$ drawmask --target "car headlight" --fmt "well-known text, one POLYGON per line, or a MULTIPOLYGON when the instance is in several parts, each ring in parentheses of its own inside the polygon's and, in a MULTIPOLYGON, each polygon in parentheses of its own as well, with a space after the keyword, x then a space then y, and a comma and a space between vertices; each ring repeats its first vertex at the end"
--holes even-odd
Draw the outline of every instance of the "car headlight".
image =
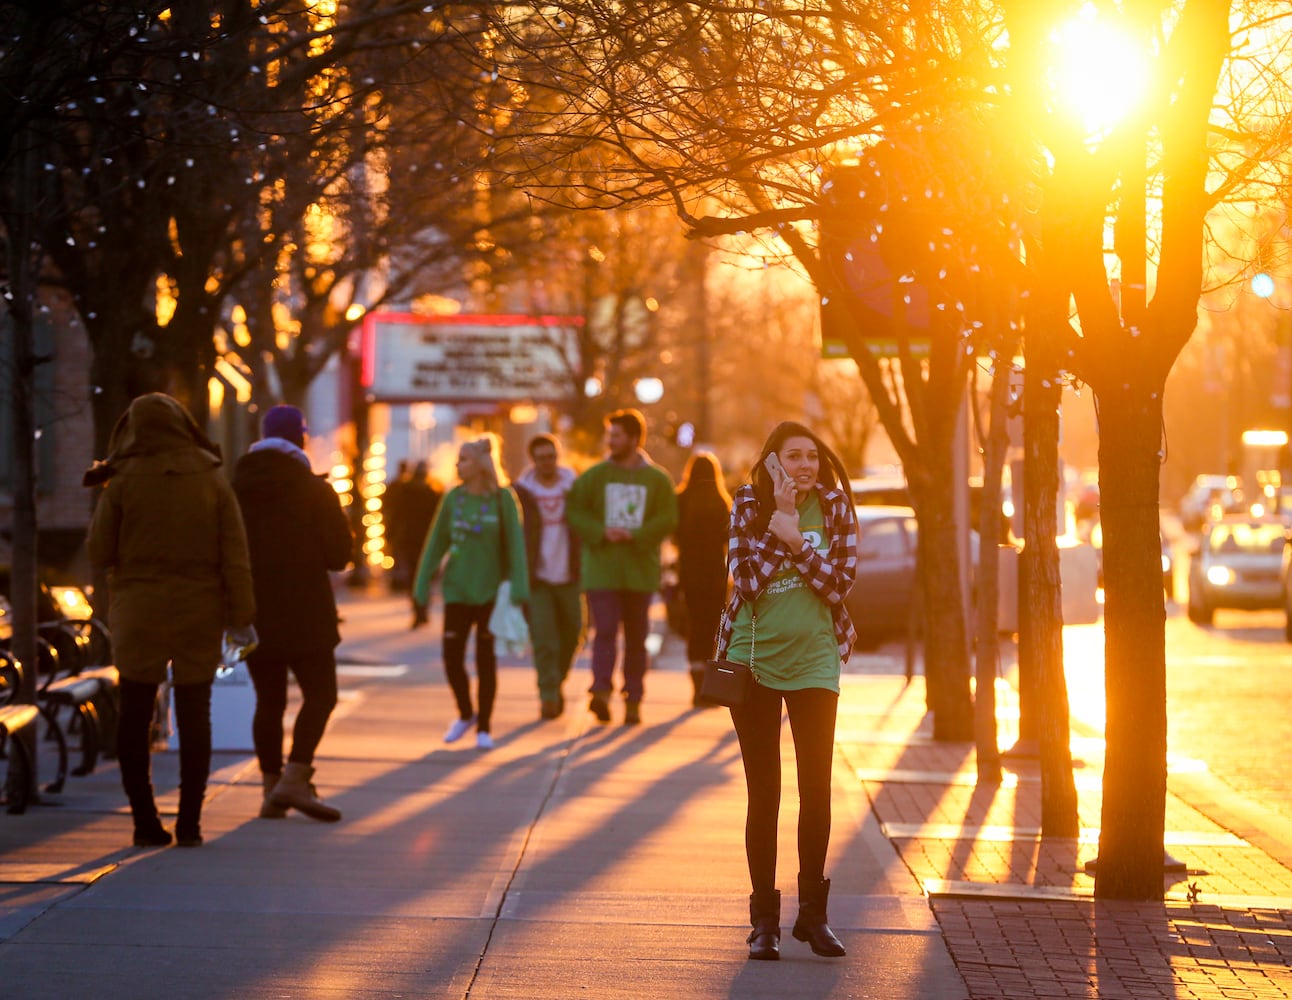
POLYGON ((1216 565, 1208 568, 1206 575, 1207 581, 1213 585, 1218 586, 1226 586, 1231 584, 1235 581, 1236 577, 1234 570, 1229 567, 1216 565))

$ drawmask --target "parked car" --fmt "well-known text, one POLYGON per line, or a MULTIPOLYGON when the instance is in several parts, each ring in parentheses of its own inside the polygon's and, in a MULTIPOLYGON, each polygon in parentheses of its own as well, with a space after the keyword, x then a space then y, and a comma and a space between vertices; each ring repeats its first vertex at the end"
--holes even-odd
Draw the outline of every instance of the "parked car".
POLYGON ((858 646, 872 647, 885 638, 903 634, 915 624, 913 618, 918 585, 916 566, 918 527, 914 510, 908 506, 858 503, 856 507, 858 521, 857 570, 856 581, 845 602, 858 634, 858 646))
MULTIPOLYGON (((911 506, 910 490, 902 473, 878 472, 850 480, 854 501, 858 506, 876 506, 907 507, 911 506)), ((998 542, 1003 544, 1009 541, 1013 511, 1012 492, 1009 483, 1002 485, 1001 498, 1002 507, 998 520, 998 542)), ((971 530, 979 532, 981 500, 983 485, 981 476, 974 476, 969 479, 969 511, 971 530)))
POLYGON ((1224 608, 1253 610, 1282 608, 1286 606, 1284 592, 1283 569, 1288 530, 1278 518, 1226 515, 1217 520, 1204 524, 1196 553, 1191 558, 1189 576, 1188 618, 1195 623, 1211 624, 1216 609, 1224 608))
MULTIPOLYGON (((918 525, 914 510, 908 506, 858 503, 855 507, 858 521, 857 572, 855 583, 845 602, 858 634, 858 647, 873 648, 883 640, 918 630, 917 612, 920 582, 917 571, 918 525)), ((969 557, 972 565, 977 566, 979 547, 978 535, 971 532, 969 538, 969 557)))
POLYGON ((852 479, 850 484, 855 504, 862 506, 897 506, 910 507, 910 494, 904 476, 899 473, 878 473, 852 479))

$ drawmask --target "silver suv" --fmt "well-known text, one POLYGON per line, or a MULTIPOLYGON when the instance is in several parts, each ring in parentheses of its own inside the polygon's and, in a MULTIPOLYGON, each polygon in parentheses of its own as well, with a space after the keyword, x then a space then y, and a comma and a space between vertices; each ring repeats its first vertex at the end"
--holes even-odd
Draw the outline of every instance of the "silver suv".
POLYGON ((1199 624, 1211 624, 1215 610, 1222 608, 1253 610, 1282 608, 1286 605, 1282 575, 1288 531, 1279 519, 1271 517, 1255 518, 1231 515, 1205 525, 1197 549, 1190 562, 1188 608, 1188 619, 1199 624))

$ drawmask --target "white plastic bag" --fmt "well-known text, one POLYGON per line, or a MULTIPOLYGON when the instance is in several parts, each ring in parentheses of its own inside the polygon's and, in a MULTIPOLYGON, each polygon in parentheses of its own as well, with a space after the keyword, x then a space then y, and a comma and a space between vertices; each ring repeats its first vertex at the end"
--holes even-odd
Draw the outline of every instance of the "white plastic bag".
POLYGON ((530 642, 529 629, 522 608, 511 601, 510 594, 510 581, 504 580, 500 585, 487 627, 494 637, 496 655, 524 656, 528 653, 530 642))

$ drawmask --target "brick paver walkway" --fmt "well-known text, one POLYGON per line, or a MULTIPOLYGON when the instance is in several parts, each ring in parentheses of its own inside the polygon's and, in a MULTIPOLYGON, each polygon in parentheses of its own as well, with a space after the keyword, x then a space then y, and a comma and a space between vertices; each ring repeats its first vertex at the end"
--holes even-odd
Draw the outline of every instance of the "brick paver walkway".
POLYGON ((1001 785, 978 785, 973 745, 935 743, 928 737, 922 683, 895 677, 890 695, 879 705, 844 707, 840 723, 840 751, 849 772, 863 783, 874 813, 907 867, 924 886, 949 950, 973 998, 1292 998, 1292 870, 1172 794, 1167 801, 1166 851, 1187 870, 1163 875, 1167 899, 1156 904, 1094 901, 1094 879, 1083 866, 1096 857, 1101 800, 1102 740, 1073 739, 1081 838, 1041 839, 1039 765, 1035 759, 1007 759, 1001 785))

